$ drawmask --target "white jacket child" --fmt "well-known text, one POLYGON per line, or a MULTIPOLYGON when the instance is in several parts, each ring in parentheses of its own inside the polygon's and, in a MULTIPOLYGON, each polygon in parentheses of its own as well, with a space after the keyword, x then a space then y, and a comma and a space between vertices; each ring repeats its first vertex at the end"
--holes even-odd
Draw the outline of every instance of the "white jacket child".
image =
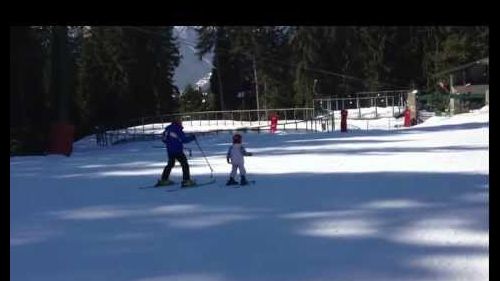
POLYGON ((253 154, 249 152, 242 146, 241 141, 241 135, 237 134, 233 136, 233 144, 229 148, 227 154, 227 162, 232 164, 232 169, 230 174, 230 178, 227 184, 238 184, 234 179, 236 176, 238 168, 239 169, 241 180, 241 184, 243 185, 247 183, 245 176, 246 174, 246 170, 244 166, 244 156, 252 156, 253 154))

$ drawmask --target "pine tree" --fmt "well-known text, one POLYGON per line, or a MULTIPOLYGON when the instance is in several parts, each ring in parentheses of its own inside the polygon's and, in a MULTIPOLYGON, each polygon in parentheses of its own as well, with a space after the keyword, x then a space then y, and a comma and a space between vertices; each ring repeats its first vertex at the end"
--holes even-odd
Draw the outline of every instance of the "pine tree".
POLYGON ((313 88, 314 78, 309 70, 318 59, 318 51, 320 47, 320 43, 316 36, 318 35, 320 27, 302 27, 300 26, 293 28, 293 33, 290 39, 295 58, 295 80, 294 84, 295 94, 294 100, 296 106, 311 106, 310 102, 313 97, 313 88))
POLYGON ((175 68, 179 66, 180 60, 179 46, 176 44, 173 32, 173 27, 157 27, 155 28, 161 36, 153 38, 153 51, 155 63, 153 90, 157 106, 155 112, 157 114, 171 113, 177 110, 177 105, 174 97, 175 97, 177 90, 173 82, 173 76, 175 72, 175 68))
POLYGON ((210 26, 206 26, 195 29, 198 35, 198 41, 196 47, 199 58, 201 61, 202 56, 213 50, 214 51, 213 62, 214 67, 212 70, 212 74, 210 80, 211 90, 214 94, 214 98, 219 101, 216 104, 215 109, 222 110, 226 109, 224 94, 224 90, 222 74, 223 63, 221 63, 224 57, 225 50, 223 45, 228 43, 225 39, 225 31, 223 27, 210 26))
POLYGON ((87 125, 90 129, 94 126, 123 126, 128 121, 142 117, 175 112, 177 108, 175 100, 176 91, 172 81, 175 68, 179 63, 180 58, 177 46, 173 37, 172 27, 92 27, 87 33, 83 46, 80 64, 79 89, 79 98, 82 112, 87 114, 81 118, 87 121, 87 125))
POLYGON ((193 112, 202 111, 205 109, 205 105, 204 98, 203 93, 197 89, 195 89, 190 83, 183 92, 181 96, 180 105, 181 103, 181 112, 193 112))
POLYGON ((101 126, 110 127, 117 126, 121 120, 127 119, 130 108, 124 106, 128 96, 129 75, 125 68, 128 58, 126 47, 124 43, 123 32, 121 28, 111 27, 91 27, 86 33, 82 49, 82 56, 79 66, 79 80, 78 95, 80 110, 83 114, 82 119, 85 120, 85 127, 89 130, 95 126, 101 126))
POLYGON ((50 118, 46 105, 45 99, 46 95, 44 87, 43 74, 45 59, 42 44, 43 39, 39 28, 24 26, 19 27, 10 27, 10 125, 11 153, 41 152, 45 150, 50 118))
POLYGON ((263 39, 259 41, 261 52, 257 58, 259 65, 259 76, 260 86, 262 90, 261 101, 265 108, 285 108, 294 106, 293 100, 294 94, 293 82, 294 80, 292 49, 289 43, 289 29, 285 27, 268 27, 264 29, 263 39))
POLYGON ((362 54, 363 60, 365 61, 364 68, 364 77, 367 81, 368 90, 373 91, 382 88, 381 81, 382 72, 385 70, 384 60, 384 56, 386 45, 388 39, 388 33, 386 27, 361 27, 359 30, 359 35, 363 43, 364 52, 362 54))
POLYGON ((124 37, 128 41, 127 52, 132 59, 127 63, 126 70, 129 76, 129 87, 131 94, 128 106, 133 114, 133 118, 138 118, 144 116, 171 113, 176 110, 173 103, 174 87, 172 80, 175 69, 179 65, 180 58, 178 47, 173 36, 172 27, 149 27, 145 26, 140 28, 129 27, 125 28, 124 37))
POLYGON ((238 97, 238 93, 248 91, 248 80, 247 69, 249 69, 248 62, 244 55, 234 51, 234 42, 233 42, 235 31, 239 27, 203 27, 197 30, 199 37, 199 41, 196 48, 200 57, 210 50, 214 49, 213 65, 215 66, 210 80, 211 90, 219 102, 217 105, 217 110, 234 109, 240 107, 241 101, 238 97))
POLYGON ((489 50, 489 41, 488 43, 489 32, 488 27, 480 27, 441 26, 439 27, 429 26, 421 29, 423 34, 422 38, 423 52, 423 69, 424 75, 427 79, 427 88, 431 89, 435 89, 438 81, 447 80, 447 76, 436 77, 435 74, 444 70, 474 61, 488 56, 489 50))

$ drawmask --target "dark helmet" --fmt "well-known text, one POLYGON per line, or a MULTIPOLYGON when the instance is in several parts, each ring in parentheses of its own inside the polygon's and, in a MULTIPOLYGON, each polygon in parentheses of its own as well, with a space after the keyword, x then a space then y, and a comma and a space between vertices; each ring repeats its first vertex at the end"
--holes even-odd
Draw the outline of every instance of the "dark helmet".
POLYGON ((234 134, 232 140, 233 138, 233 143, 241 143, 242 138, 240 134, 234 134))

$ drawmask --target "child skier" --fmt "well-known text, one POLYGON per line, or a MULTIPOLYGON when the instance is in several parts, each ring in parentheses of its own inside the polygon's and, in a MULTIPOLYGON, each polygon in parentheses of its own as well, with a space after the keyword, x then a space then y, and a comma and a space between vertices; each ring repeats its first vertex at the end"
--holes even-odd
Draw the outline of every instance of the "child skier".
POLYGON ((226 184, 227 185, 234 185, 239 183, 234 179, 237 173, 237 169, 239 169, 241 182, 240 180, 240 185, 244 185, 248 184, 245 176, 246 172, 244 165, 244 156, 252 156, 253 154, 245 150, 241 143, 242 142, 242 138, 240 134, 235 134, 232 139, 233 143, 229 148, 227 155, 227 162, 232 165, 232 169, 230 175, 230 177, 226 184))

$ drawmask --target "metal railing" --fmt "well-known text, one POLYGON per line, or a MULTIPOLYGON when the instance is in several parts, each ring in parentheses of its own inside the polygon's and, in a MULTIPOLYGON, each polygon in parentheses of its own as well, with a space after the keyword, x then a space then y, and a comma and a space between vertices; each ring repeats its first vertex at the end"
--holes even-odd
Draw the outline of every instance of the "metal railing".
MULTIPOLYGON (((258 132, 270 130, 271 125, 270 116, 275 113, 278 117, 277 129, 282 130, 300 130, 316 132, 332 132, 340 129, 340 110, 335 111, 319 107, 317 108, 290 108, 250 110, 211 111, 201 112, 178 113, 158 116, 150 116, 132 120, 123 124, 117 129, 101 130, 96 136, 99 145, 111 145, 129 141, 157 139, 161 137, 161 133, 164 129, 174 118, 181 117, 187 132, 192 132, 201 134, 220 133, 231 131, 245 131, 249 130, 258 132)), ((385 123, 384 127, 390 130, 400 127, 396 123, 394 116, 401 115, 402 110, 400 106, 393 106, 391 117, 378 115, 376 110, 368 115, 363 116, 359 107, 359 114, 349 114, 347 125, 349 130, 365 130, 380 128, 380 123, 385 123), (355 125, 348 120, 356 120, 355 125), (379 121, 386 119, 387 123, 379 121), (376 120, 379 125, 374 125, 376 120)))
MULTIPOLYGON (((358 117, 362 118, 361 108, 371 107, 375 107, 375 114, 374 118, 377 118, 377 109, 380 107, 388 107, 397 108, 399 115, 401 112, 401 108, 405 108, 407 95, 411 90, 395 90, 391 91, 360 92, 347 95, 347 97, 335 97, 313 99, 314 108, 320 108, 331 111, 336 111, 344 109, 358 109, 358 117)), ((393 116, 397 113, 393 110, 393 116)))
POLYGON ((332 121, 319 121, 316 117, 315 108, 280 108, 276 109, 246 110, 210 111, 168 114, 159 116, 149 116, 131 120, 117 127, 119 129, 103 129, 96 133, 96 138, 99 145, 106 145, 115 144, 128 141, 154 139, 159 138, 163 129, 176 117, 181 117, 185 125, 205 127, 209 129, 191 130, 191 132, 208 133, 217 133, 226 131, 243 130, 252 130, 256 131, 269 130, 271 125, 270 116, 275 113, 278 117, 278 128, 284 130, 294 129, 297 130, 317 131, 319 126, 323 126, 323 123, 334 124, 332 121), (298 126, 303 123, 305 126, 298 126))

